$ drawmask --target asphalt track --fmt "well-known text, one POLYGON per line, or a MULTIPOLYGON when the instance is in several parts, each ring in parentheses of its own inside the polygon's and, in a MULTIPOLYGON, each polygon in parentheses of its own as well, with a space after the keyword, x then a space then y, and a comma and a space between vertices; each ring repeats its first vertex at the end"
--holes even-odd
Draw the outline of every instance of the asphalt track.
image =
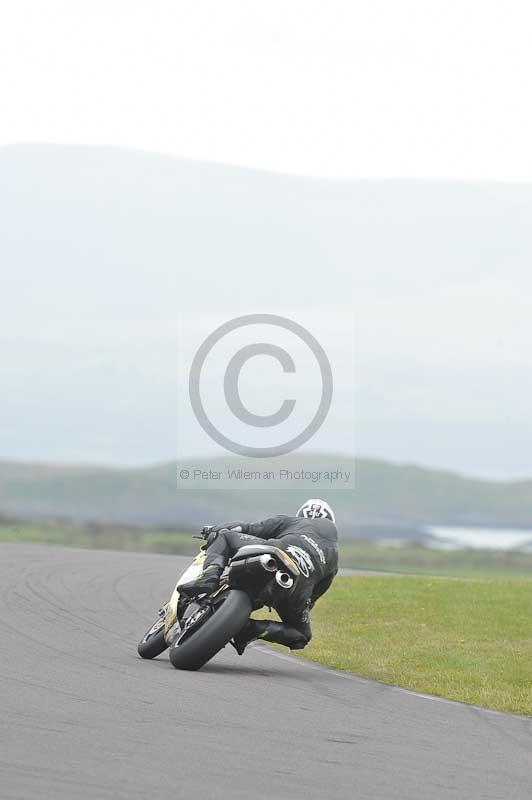
POLYGON ((530 720, 416 695, 369 681, 325 670, 257 645, 240 658, 228 647, 198 674, 174 671, 165 654, 151 663, 137 658, 136 645, 186 559, 167 556, 4 544, 0 546, 0 617, 2 629, 0 709, 0 798, 44 799, 111 798, 349 798, 419 800, 442 798, 516 800, 532 798, 532 732, 530 720))

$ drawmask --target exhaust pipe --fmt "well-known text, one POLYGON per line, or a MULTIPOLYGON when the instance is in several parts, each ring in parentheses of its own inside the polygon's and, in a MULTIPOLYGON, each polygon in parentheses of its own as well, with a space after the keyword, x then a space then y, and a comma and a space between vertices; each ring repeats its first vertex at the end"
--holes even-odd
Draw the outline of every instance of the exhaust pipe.
POLYGON ((287 572, 277 571, 275 577, 277 583, 281 588, 285 589, 289 589, 293 586, 294 582, 293 578, 287 572))
POLYGON ((262 566, 266 571, 273 572, 277 570, 277 563, 275 559, 271 556, 267 554, 260 555, 260 562, 262 566))

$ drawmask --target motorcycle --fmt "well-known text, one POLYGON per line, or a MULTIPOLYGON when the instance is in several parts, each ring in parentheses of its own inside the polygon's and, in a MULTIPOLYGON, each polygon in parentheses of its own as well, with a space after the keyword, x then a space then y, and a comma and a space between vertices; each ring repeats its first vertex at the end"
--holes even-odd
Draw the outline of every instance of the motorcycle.
MULTIPOLYGON (((138 645, 138 654, 145 659, 153 659, 169 648, 169 658, 175 669, 198 670, 222 649, 243 629, 252 612, 264 606, 273 607, 296 586, 301 571, 290 555, 280 548, 264 544, 244 545, 235 553, 222 575, 218 586, 214 592, 191 598, 181 591, 182 586, 198 578, 202 572, 206 555, 204 543, 199 552, 187 569, 180 576, 169 600, 159 611, 159 616, 138 645)), ((201 538, 206 540, 213 526, 205 526, 201 532, 201 538)))

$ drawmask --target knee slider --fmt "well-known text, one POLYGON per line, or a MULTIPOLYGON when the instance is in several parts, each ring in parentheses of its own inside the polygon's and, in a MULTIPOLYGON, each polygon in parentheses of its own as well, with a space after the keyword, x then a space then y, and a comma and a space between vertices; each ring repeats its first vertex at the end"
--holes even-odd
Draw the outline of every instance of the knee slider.
POLYGON ((309 642, 311 637, 308 637, 301 632, 294 629, 290 629, 290 630, 286 632, 286 643, 289 648, 293 650, 303 649, 309 642))

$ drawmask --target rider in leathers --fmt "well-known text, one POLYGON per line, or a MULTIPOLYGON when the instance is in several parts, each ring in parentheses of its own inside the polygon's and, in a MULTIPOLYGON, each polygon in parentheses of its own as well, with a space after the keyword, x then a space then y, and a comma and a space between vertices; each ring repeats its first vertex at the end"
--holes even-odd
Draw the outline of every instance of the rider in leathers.
POLYGON ((283 622, 264 620, 250 620, 241 632, 234 639, 234 646, 241 655, 247 644, 257 638, 282 644, 292 649, 303 649, 311 639, 310 610, 318 598, 328 590, 338 570, 338 537, 333 511, 326 502, 318 499, 309 499, 298 511, 296 517, 280 515, 255 523, 234 522, 214 527, 207 541, 207 552, 202 574, 196 581, 181 587, 182 591, 194 596, 214 591, 218 586, 221 574, 231 557, 244 545, 269 543, 286 551, 299 566, 301 574, 293 590, 274 607, 283 622))

